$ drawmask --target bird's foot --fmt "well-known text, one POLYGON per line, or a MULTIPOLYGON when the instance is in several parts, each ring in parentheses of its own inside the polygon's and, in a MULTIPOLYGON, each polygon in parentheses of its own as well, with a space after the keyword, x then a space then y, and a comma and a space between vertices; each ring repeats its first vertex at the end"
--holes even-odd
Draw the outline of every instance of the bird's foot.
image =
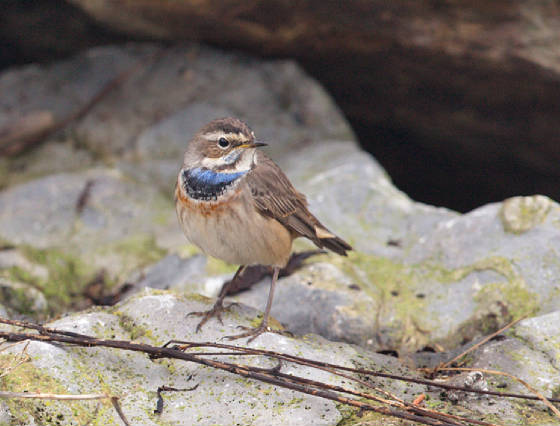
POLYGON ((266 332, 275 332, 268 325, 264 320, 260 325, 256 327, 251 327, 239 326, 237 327, 246 331, 237 335, 229 336, 225 336, 224 339, 230 340, 236 340, 241 338, 248 337, 247 343, 251 342, 257 337, 262 334, 266 332))
POLYGON ((226 308, 221 301, 217 301, 211 309, 207 311, 191 312, 186 315, 188 316, 199 316, 203 317, 201 321, 197 324, 196 331, 197 333, 201 330, 202 326, 211 318, 215 316, 222 325, 223 323, 222 317, 221 313, 227 310, 234 304, 229 304, 226 308))

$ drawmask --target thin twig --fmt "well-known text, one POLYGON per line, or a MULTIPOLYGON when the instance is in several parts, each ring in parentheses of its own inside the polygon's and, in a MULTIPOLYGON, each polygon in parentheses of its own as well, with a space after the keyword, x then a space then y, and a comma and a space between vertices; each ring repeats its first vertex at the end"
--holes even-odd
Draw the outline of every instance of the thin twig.
POLYGON ((18 327, 32 329, 37 330, 41 334, 45 335, 52 334, 56 334, 63 335, 71 337, 84 338, 91 338, 93 337, 82 334, 61 330, 45 327, 41 325, 20 320, 0 318, 0 323, 1 323, 18 327))
POLYGON ((547 398, 525 381, 518 377, 511 374, 495 370, 482 369, 474 368, 461 368, 457 367, 455 368, 440 368, 440 370, 451 371, 474 371, 483 373, 488 374, 504 376, 508 377, 515 380, 521 384, 525 387, 531 392, 535 394, 537 398, 543 402, 549 408, 553 411, 556 416, 560 418, 560 411, 547 398))
MULTIPOLYGON (((326 371, 334 375, 340 376, 372 389, 389 397, 390 399, 381 398, 371 394, 355 391, 341 387, 311 380, 296 376, 275 371, 274 375, 289 379, 296 379, 301 382, 315 386, 321 386, 333 390, 358 396, 397 407, 407 409, 421 415, 452 422, 452 424, 461 426, 461 423, 455 423, 454 420, 473 423, 485 426, 499 426, 495 424, 479 421, 461 416, 457 416, 446 413, 439 412, 407 402, 387 391, 372 385, 367 382, 327 367, 317 366, 311 364, 298 362, 299 364, 308 366, 326 371)), ((220 353, 212 353, 196 352, 196 355, 222 355, 226 354, 233 355, 241 355, 241 353, 228 352, 220 353)), ((270 369, 254 367, 245 367, 255 371, 270 371, 270 369)), ((245 355, 259 355, 249 353, 245 355)))
MULTIPOLYGON (((27 349, 29 341, 24 347, 20 353, 16 355, 13 359, 8 362, 2 364, 1 367, 2 372, 0 374, 0 378, 8 375, 14 371, 18 367, 31 359, 27 353, 27 349)), ((15 345, 15 343, 11 345, 6 345, 6 347, 0 348, 0 352, 5 350, 15 345)))
MULTIPOLYGON (((102 346, 147 353, 152 358, 172 358, 185 360, 224 370, 239 375, 312 395, 329 399, 365 410, 370 410, 383 414, 428 424, 463 425, 467 423, 486 425, 492 424, 462 417, 454 416, 420 407, 402 400, 391 393, 375 387, 371 384, 341 372, 346 371, 361 374, 406 380, 407 378, 372 371, 341 366, 270 351, 215 343, 184 342, 170 341, 163 347, 157 347, 125 341, 97 339, 89 336, 69 336, 57 330, 48 330, 33 323, 32 328, 37 329, 41 334, 33 334, 0 332, 0 336, 12 341, 20 341, 26 339, 50 342, 58 342, 82 346, 102 346), (203 358, 208 352, 184 352, 184 350, 198 347, 211 347, 228 350, 228 352, 209 352, 214 355, 261 355, 320 369, 341 376, 382 393, 390 398, 389 400, 365 393, 313 381, 297 376, 281 373, 279 368, 266 369, 203 358), (347 393, 396 408, 374 406, 366 402, 344 397, 334 392, 347 393), (172 343, 182 343, 181 347, 167 347, 172 343), (395 409, 400 407, 406 411, 395 409)), ((456 386, 451 386, 432 381, 423 381, 424 384, 469 392, 492 394, 503 396, 502 392, 482 391, 456 386)), ((513 394, 514 396, 529 399, 541 399, 533 396, 513 394)), ((14 324, 13 320, 0 319, 0 323, 14 324)), ((28 326, 24 323, 16 322, 20 326, 28 326)))
POLYGON ((0 398, 12 398, 35 399, 60 400, 90 400, 107 399, 112 398, 106 394, 63 394, 41 393, 17 392, 12 392, 0 391, 0 398))
MULTIPOLYGON (((324 366, 346 371, 377 377, 386 378, 436 387, 449 390, 454 390, 466 392, 484 394, 496 396, 532 400, 540 400, 536 396, 513 393, 509 393, 494 391, 487 391, 459 386, 451 385, 431 380, 409 377, 363 369, 352 368, 304 358, 260 349, 250 348, 218 343, 208 342, 190 342, 175 340, 170 340, 162 347, 165 348, 170 344, 177 343, 181 344, 187 348, 206 347, 210 347, 228 349, 238 352, 237 355, 264 355, 274 358, 310 366, 324 366)), ((93 337, 75 333, 46 328, 39 325, 25 322, 0 318, 0 323, 35 329, 39 331, 43 330, 53 334, 67 335, 85 339, 98 340, 93 337)), ((151 358, 166 357, 166 355, 154 353, 150 353, 151 358)), ((547 398, 551 402, 560 402, 560 399, 554 398, 547 398)), ((126 341, 116 341, 126 344, 126 341)), ((0 332, 1 338, 3 333, 0 332)))
POLYGON ((118 414, 119 416, 126 426, 130 426, 130 424, 127 419, 119 403, 118 397, 114 396, 110 396, 110 400, 114 408, 118 414))
POLYGON ((505 326, 493 333, 487 336, 477 343, 464 351, 450 360, 438 366, 433 369, 433 374, 435 374, 438 369, 444 369, 452 364, 467 354, 473 351, 487 342, 496 336, 502 333, 516 324, 528 316, 523 316, 516 320, 512 321, 505 326))
MULTIPOLYGON (((393 408, 375 406, 368 403, 339 395, 327 389, 307 386, 303 383, 290 381, 264 372, 258 372, 252 371, 246 366, 206 359, 171 348, 154 347, 150 345, 118 340, 103 340, 90 337, 86 338, 69 336, 60 334, 48 335, 21 333, 15 333, 0 331, 0 337, 10 341, 16 341, 33 340, 45 342, 56 342, 88 347, 101 346, 146 353, 161 358, 165 357, 185 360, 230 372, 241 376, 315 396, 331 400, 361 409, 373 411, 385 415, 435 426, 456 426, 455 422, 444 422, 393 408)), ((295 375, 293 380, 299 379, 295 375)))
MULTIPOLYGON (((157 392, 157 396, 156 409, 154 410, 154 414, 162 414, 163 410, 164 402, 161 393, 165 391, 177 392, 192 391, 197 390, 199 383, 196 384, 196 385, 190 388, 178 388, 166 386, 162 386, 158 387, 157 392)), ((191 375, 188 380, 193 377, 191 375)))
POLYGON ((105 394, 63 394, 41 393, 17 392, 10 392, 0 391, 0 398, 9 398, 30 399, 53 400, 67 401, 90 400, 100 400, 107 399, 111 402, 120 418, 126 426, 131 426, 123 412, 118 401, 118 397, 105 394))
MULTIPOLYGON (((513 393, 507 393, 495 391, 488 391, 447 384, 431 380, 409 377, 369 370, 342 366, 281 353, 260 349, 242 347, 226 344, 207 342, 188 342, 175 340, 171 340, 164 345, 164 347, 173 343, 181 343, 185 348, 207 347, 211 347, 235 350, 240 351, 239 355, 252 355, 259 354, 268 356, 274 358, 309 366, 323 366, 370 376, 386 378, 436 387, 449 390, 454 390, 466 392, 484 394, 503 397, 532 400, 540 400, 536 396, 513 393)), ((559 398, 547 398, 551 402, 560 402, 559 398)))
MULTIPOLYGON (((368 393, 353 390, 337 386, 300 377, 296 377, 299 381, 310 385, 316 386, 320 385, 334 391, 346 393, 372 400, 403 408, 407 408, 421 414, 431 416, 437 418, 447 417, 453 419, 473 423, 484 426, 499 426, 495 424, 458 416, 455 416, 447 413, 443 413, 423 407, 419 407, 398 398, 393 395, 392 396, 394 400, 387 400, 368 393)), ((289 374, 278 372, 274 374, 288 379, 295 377, 289 374)), ((263 368, 259 368, 262 370, 267 370, 263 368)), ((258 367, 252 367, 256 369, 258 367)))
MULTIPOLYGON (((0 352, 4 351, 13 347, 19 344, 19 342, 15 342, 15 343, 7 345, 0 347, 0 352)), ((22 351, 21 354, 25 353, 28 345, 26 345, 22 351)))

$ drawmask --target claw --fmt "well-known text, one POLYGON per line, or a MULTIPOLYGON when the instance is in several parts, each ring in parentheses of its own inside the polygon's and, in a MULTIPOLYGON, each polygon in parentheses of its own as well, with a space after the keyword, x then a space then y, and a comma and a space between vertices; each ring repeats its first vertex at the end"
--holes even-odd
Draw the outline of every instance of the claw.
POLYGON ((223 338, 231 341, 246 337, 250 337, 249 338, 246 343, 251 343, 255 338, 262 334, 266 332, 270 332, 273 330, 264 323, 261 323, 258 327, 252 328, 253 327, 238 326, 238 328, 246 330, 245 332, 237 335, 230 336, 226 336, 223 338))
POLYGON ((191 312, 186 315, 187 317, 192 316, 199 316, 203 317, 201 321, 198 324, 196 328, 196 332, 199 333, 202 327, 208 320, 215 315, 219 322, 223 325, 222 315, 221 314, 224 310, 230 307, 224 308, 222 304, 217 302, 211 309, 207 311, 203 311, 191 312))

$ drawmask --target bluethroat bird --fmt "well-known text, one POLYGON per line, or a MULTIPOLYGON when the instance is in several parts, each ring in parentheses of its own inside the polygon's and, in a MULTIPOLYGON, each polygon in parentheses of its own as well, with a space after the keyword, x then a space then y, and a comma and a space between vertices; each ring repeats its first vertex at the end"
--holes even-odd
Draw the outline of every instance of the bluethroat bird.
POLYGON ((211 121, 199 130, 188 144, 183 164, 178 176, 175 192, 176 209, 179 221, 188 240, 201 249, 204 253, 229 263, 241 265, 231 281, 223 286, 213 308, 208 311, 190 313, 203 317, 197 327, 197 332, 207 320, 215 315, 221 320, 224 299, 228 292, 228 286, 250 265, 264 265, 273 267, 272 281, 262 322, 255 328, 247 328, 245 333, 226 337, 231 340, 244 337, 250 337, 249 341, 266 331, 270 331, 268 321, 279 271, 289 260, 293 239, 304 236, 321 248, 327 248, 341 255, 352 249, 350 245, 332 233, 308 210, 306 197, 295 189, 284 173, 271 159, 258 149, 267 144, 256 141, 253 131, 243 122, 235 118, 223 118, 211 121))

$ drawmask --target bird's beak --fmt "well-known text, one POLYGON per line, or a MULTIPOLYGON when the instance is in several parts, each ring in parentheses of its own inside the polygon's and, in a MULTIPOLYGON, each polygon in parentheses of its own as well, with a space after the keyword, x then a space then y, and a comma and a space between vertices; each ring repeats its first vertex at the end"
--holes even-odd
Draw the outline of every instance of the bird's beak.
POLYGON ((253 143, 246 143, 238 146, 238 148, 255 148, 265 146, 269 145, 268 144, 261 142, 255 142, 253 143))

